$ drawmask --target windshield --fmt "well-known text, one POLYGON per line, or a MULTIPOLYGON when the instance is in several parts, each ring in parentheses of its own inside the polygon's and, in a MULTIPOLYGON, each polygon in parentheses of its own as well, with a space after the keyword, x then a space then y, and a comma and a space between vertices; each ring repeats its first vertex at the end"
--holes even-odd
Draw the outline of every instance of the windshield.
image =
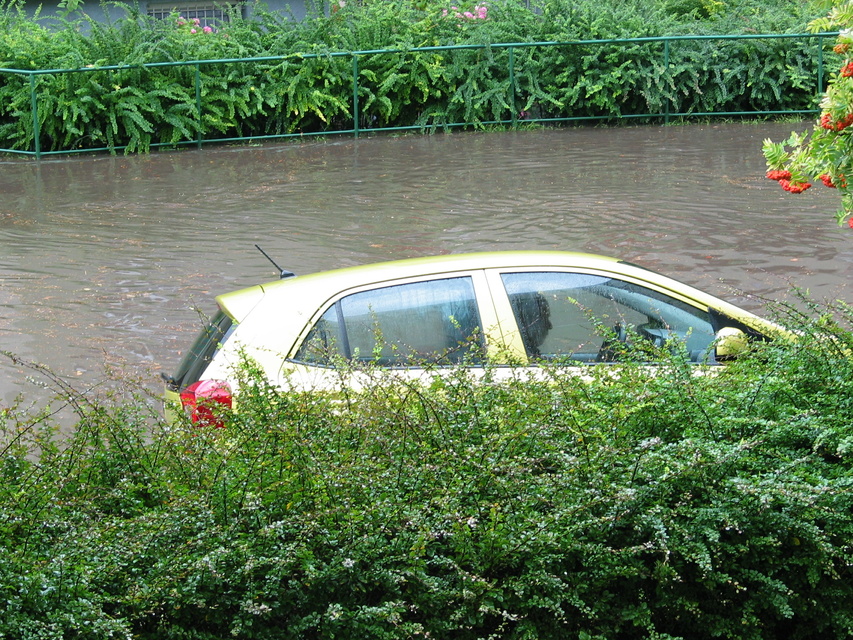
POLYGON ((236 326, 233 322, 232 318, 220 309, 207 326, 202 329, 191 348, 184 357, 175 376, 164 376, 165 380, 173 390, 180 390, 191 384, 198 381, 206 368, 220 348, 228 339, 236 326))

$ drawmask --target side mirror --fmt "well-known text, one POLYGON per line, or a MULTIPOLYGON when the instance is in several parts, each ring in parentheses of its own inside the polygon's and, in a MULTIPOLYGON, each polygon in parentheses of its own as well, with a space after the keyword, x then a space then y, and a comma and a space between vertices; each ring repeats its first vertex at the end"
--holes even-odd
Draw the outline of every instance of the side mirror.
POLYGON ((735 357, 746 350, 748 344, 748 340, 746 334, 742 330, 731 327, 725 327, 716 332, 715 349, 716 360, 726 360, 735 357))

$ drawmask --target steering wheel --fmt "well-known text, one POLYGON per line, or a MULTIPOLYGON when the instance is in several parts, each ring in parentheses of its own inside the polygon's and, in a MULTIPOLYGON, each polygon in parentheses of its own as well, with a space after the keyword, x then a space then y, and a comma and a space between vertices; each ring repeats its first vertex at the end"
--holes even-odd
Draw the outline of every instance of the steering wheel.
POLYGON ((597 362, 615 362, 619 361, 620 352, 623 351, 622 345, 628 345, 628 338, 627 329, 620 323, 616 323, 611 333, 606 337, 601 346, 597 358, 597 362))

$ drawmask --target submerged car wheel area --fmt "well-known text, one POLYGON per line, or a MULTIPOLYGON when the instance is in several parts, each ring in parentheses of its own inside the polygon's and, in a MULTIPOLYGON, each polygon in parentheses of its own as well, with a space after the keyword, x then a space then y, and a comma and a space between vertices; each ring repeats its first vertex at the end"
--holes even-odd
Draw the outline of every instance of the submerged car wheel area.
POLYGON ((175 376, 166 377, 167 413, 181 405, 196 422, 211 422, 214 406, 232 406, 238 364, 250 357, 273 385, 289 384, 306 389, 329 388, 340 383, 339 367, 371 366, 396 369, 414 378, 430 368, 454 366, 536 367, 544 362, 557 361, 583 366, 618 362, 625 343, 640 341, 659 346, 677 340, 690 362, 714 364, 741 348, 747 338, 764 338, 778 330, 774 324, 704 292, 644 268, 612 258, 577 253, 524 251, 451 255, 380 263, 296 277, 282 269, 282 279, 216 297, 218 309, 184 358, 175 376))

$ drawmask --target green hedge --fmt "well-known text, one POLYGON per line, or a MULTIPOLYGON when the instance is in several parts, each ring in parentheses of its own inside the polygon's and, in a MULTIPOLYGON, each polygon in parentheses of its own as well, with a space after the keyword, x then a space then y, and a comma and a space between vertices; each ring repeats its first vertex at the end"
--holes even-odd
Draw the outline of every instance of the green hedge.
MULTIPOLYGON (((819 91, 817 40, 673 41, 666 66, 663 42, 514 48, 514 79, 509 78, 508 49, 497 47, 443 51, 412 50, 424 47, 616 39, 680 35, 801 33, 822 10, 807 2, 683 0, 538 0, 530 8, 512 0, 451 7, 452 3, 372 1, 332 4, 334 10, 298 21, 257 8, 250 20, 237 17, 208 34, 182 19, 152 20, 131 6, 124 6, 126 17, 106 25, 74 13, 61 22, 27 19, 14 3, 0 9, 0 68, 28 70, 66 69, 183 61, 286 56, 283 60, 200 66, 200 107, 192 67, 159 67, 40 75, 35 83, 39 107, 39 148, 43 151, 126 147, 129 152, 205 139, 316 133, 361 128, 475 126, 518 119, 603 118, 663 113, 758 112, 812 109, 819 91), (353 123, 352 60, 329 53, 397 49, 402 52, 359 56, 359 118, 353 123)), ((35 150, 29 79, 23 76, 0 72, 0 148, 27 151, 35 150)))
POLYGON ((592 381, 554 365, 549 381, 472 382, 461 368, 425 387, 398 382, 380 373, 364 393, 341 392, 338 396, 272 392, 247 368, 250 391, 241 396, 241 411, 223 430, 164 424, 151 413, 149 401, 123 393, 97 402, 58 383, 62 401, 72 403, 80 417, 75 431, 63 438, 46 415, 33 415, 15 406, 4 410, 0 467, 0 638, 373 638, 702 639, 848 638, 853 632, 853 374, 851 308, 795 320, 798 341, 761 344, 715 375, 700 376, 674 352, 643 353, 659 362, 654 372, 640 362, 589 369, 592 381))

